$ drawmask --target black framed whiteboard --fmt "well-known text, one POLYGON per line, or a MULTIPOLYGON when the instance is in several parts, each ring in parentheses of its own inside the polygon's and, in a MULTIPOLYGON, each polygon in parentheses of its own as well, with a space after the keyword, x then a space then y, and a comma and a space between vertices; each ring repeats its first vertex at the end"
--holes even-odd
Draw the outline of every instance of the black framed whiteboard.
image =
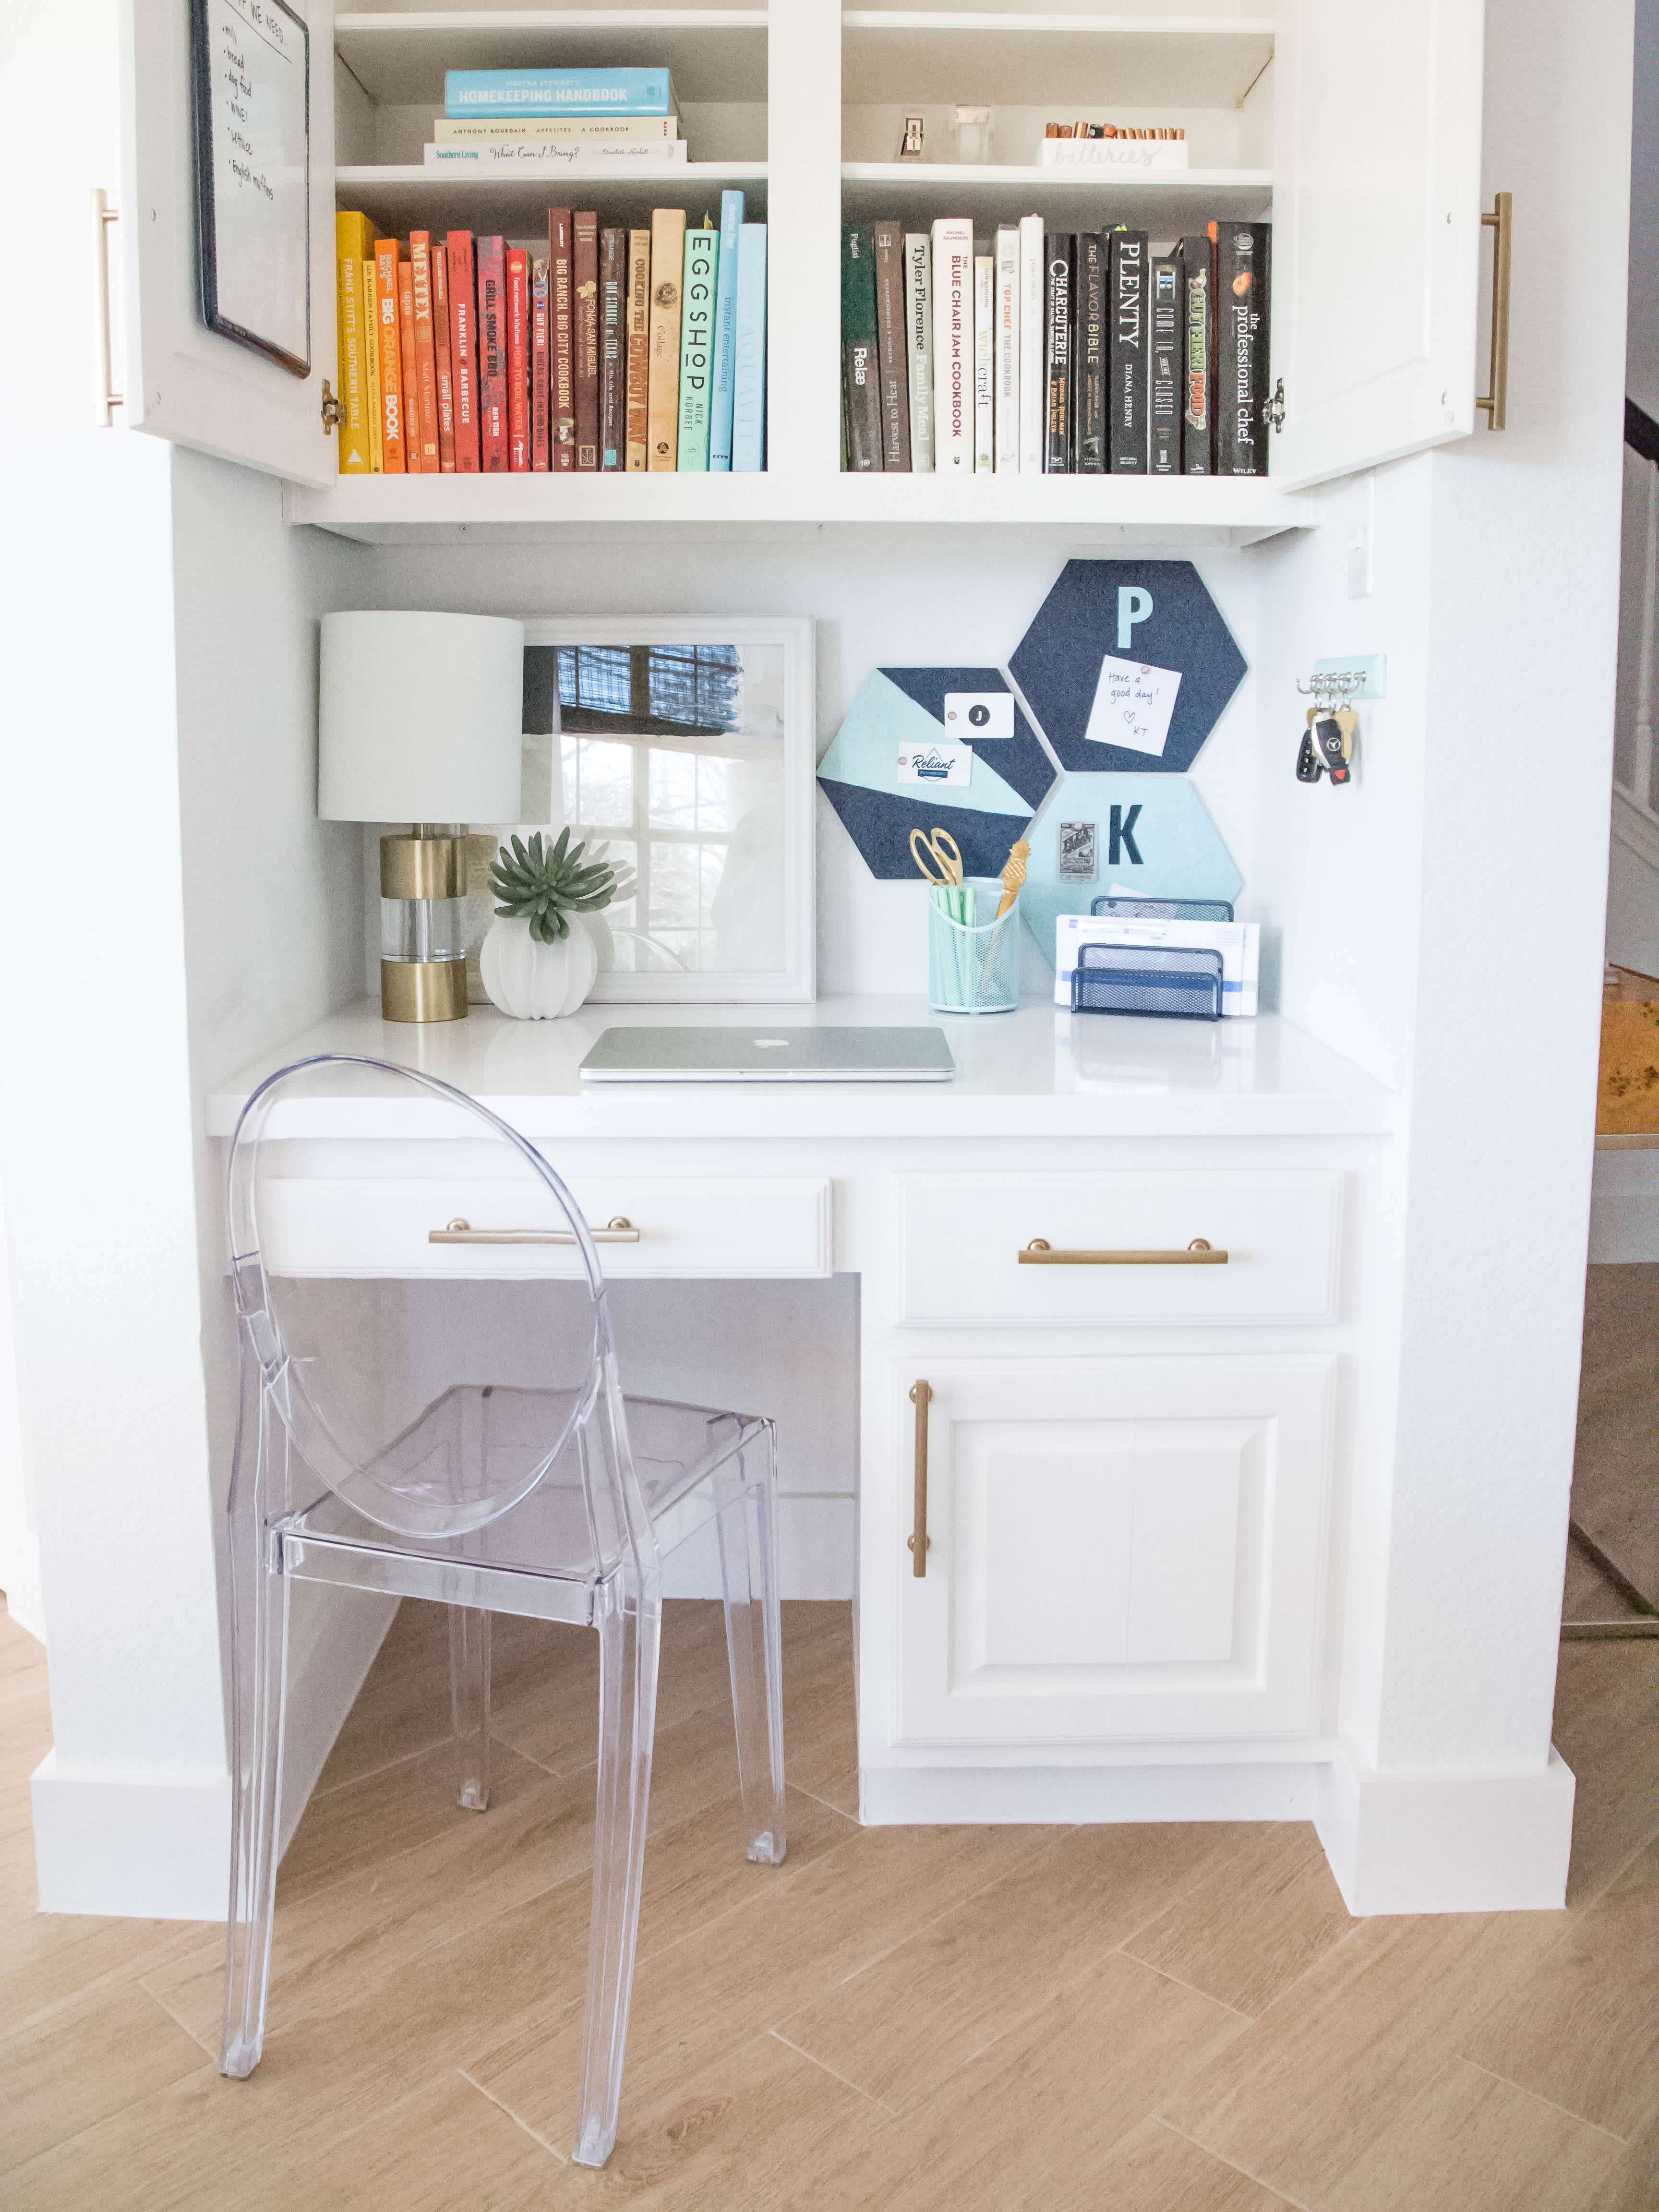
POLYGON ((283 0, 191 0, 198 266, 200 313, 208 328, 266 356, 298 377, 310 373, 309 41, 307 23, 283 0))

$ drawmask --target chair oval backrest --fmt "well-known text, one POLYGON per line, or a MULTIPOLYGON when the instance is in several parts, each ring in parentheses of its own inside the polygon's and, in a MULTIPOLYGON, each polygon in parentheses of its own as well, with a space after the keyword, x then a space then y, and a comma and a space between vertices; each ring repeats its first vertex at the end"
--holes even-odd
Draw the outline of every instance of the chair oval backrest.
POLYGON ((591 1557, 615 1552, 617 1534, 640 1524, 635 1498, 592 1493, 635 1485, 623 1433, 595 1453, 579 1435, 603 1393, 621 1431, 610 1321, 598 1255, 582 1215, 563 1183, 532 1144, 479 1103, 430 1075, 365 1057, 322 1054, 273 1073, 246 1101, 231 1146, 228 1191, 231 1267, 246 1358, 257 1360, 266 1399, 303 1467, 360 1514, 399 1534, 461 1537, 526 1499, 562 1454, 583 1496, 591 1557), (374 1140, 374 1171, 366 1171, 337 1140, 343 1124, 374 1140))

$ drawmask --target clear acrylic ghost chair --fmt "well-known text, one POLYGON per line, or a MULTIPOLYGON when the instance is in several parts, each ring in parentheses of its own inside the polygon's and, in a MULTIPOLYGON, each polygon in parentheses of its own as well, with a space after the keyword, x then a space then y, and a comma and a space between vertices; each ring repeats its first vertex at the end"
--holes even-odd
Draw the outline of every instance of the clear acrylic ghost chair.
POLYGON ((785 1856, 774 1431, 767 1419, 623 1396, 594 1237, 563 1184, 532 1145, 467 1096, 430 1077, 365 1058, 325 1055, 271 1076, 246 1103, 232 1145, 228 1206, 243 1379, 229 1507, 233 1601, 233 1838, 222 2072, 246 2077, 258 2063, 264 2035, 278 1839, 290 1588, 300 1580, 447 1602, 461 1804, 482 1810, 488 1802, 489 1616, 495 1610, 595 1627, 600 1638, 596 1839, 577 2162, 603 2165, 614 2142, 643 1866, 659 1648, 660 1559, 714 1518, 718 1525, 747 1856, 774 1864, 785 1856), (342 1113, 398 1145, 411 1178, 349 1186, 353 1219, 343 1222, 320 1133, 337 1133, 342 1113))

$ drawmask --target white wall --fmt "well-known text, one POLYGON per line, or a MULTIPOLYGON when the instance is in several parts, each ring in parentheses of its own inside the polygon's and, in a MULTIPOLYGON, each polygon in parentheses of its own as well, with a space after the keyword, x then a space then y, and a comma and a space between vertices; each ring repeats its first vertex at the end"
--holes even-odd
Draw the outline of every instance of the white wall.
MULTIPOLYGON (((1626 390, 1651 417, 1659 422, 1659 0, 1635 0, 1634 122, 1629 195, 1631 218, 1626 390)), ((1607 251, 1605 236, 1598 236, 1598 252, 1607 251)))

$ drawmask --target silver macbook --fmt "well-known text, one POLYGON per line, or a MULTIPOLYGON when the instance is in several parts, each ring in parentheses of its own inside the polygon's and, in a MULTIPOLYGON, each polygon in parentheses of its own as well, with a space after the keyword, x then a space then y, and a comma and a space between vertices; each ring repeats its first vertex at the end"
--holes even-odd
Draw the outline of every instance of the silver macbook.
POLYGON ((931 1027, 794 1027, 757 1024, 753 1026, 608 1027, 599 1038, 578 1069, 581 1079, 595 1082, 775 1081, 816 1082, 949 1081, 956 1071, 944 1034, 931 1027))

